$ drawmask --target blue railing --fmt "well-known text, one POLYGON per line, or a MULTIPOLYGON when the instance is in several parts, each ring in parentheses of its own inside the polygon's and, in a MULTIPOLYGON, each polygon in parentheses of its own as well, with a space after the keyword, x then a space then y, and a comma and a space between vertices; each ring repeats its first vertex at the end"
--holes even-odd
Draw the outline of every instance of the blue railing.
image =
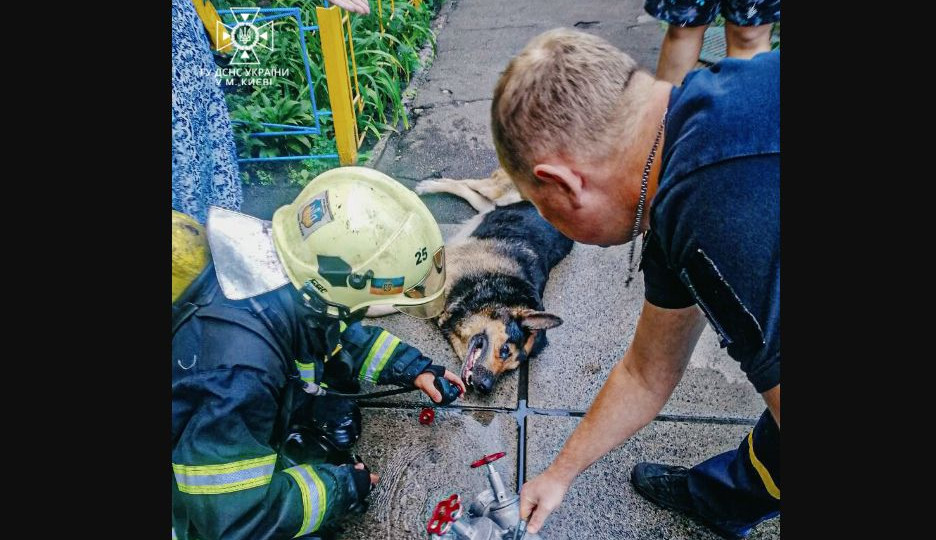
MULTIPOLYGON (((258 123, 263 127, 280 129, 280 131, 272 131, 252 132, 247 135, 253 137, 293 136, 304 135, 322 135, 320 117, 332 115, 328 109, 318 109, 315 98, 311 74, 309 57, 305 39, 305 32, 315 32, 319 30, 318 25, 303 25, 300 8, 293 8, 230 8, 218 12, 222 19, 222 25, 230 31, 237 25, 237 13, 254 13, 268 15, 254 19, 253 24, 291 17, 295 20, 298 28, 298 34, 304 67, 306 81, 309 89, 309 99, 315 126, 309 126, 266 123, 258 123), (228 23, 223 20, 226 14, 236 22, 228 23)), ((338 159, 338 153, 274 157, 238 158, 239 163, 254 162, 312 159, 338 159)), ((250 124, 245 121, 232 119, 232 124, 250 124)), ((324 5, 328 8, 329 3, 325 0, 324 5)))

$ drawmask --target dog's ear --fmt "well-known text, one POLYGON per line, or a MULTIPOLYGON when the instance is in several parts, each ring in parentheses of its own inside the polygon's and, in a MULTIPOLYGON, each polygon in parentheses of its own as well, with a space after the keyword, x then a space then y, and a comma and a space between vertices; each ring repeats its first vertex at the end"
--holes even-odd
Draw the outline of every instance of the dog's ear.
POLYGON ((563 323, 561 318, 548 312, 538 311, 530 309, 522 309, 515 312, 515 317, 523 328, 533 331, 540 330, 544 330, 556 327, 563 323))

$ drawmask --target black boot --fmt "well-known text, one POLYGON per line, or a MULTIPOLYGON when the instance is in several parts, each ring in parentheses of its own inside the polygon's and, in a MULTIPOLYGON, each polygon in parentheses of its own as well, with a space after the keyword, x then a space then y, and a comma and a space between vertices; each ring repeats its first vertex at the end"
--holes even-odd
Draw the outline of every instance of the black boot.
POLYGON ((696 508, 688 487, 688 469, 684 467, 650 463, 638 463, 632 471, 631 480, 637 492, 659 506, 682 513, 705 526, 723 538, 734 540, 742 539, 746 535, 741 535, 702 516, 696 508))

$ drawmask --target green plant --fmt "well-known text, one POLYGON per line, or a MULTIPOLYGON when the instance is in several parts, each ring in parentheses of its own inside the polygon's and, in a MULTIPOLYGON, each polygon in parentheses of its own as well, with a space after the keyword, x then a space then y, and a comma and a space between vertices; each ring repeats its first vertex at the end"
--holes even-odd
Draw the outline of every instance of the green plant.
POLYGON ((259 184, 264 185, 271 185, 274 183, 271 172, 261 168, 254 167, 250 172, 253 176, 257 178, 259 184))
POLYGON ((293 167, 289 169, 287 174, 290 181, 295 184, 304 186, 316 175, 310 171, 311 167, 293 167))
MULTIPOLYGON (((305 41, 309 58, 309 81, 302 60, 299 29, 293 17, 273 20, 274 50, 261 57, 263 66, 278 70, 274 76, 239 86, 228 86, 226 95, 232 118, 243 122, 236 129, 241 157, 266 157, 328 153, 334 153, 333 132, 330 116, 320 116, 322 136, 250 137, 248 132, 281 130, 264 127, 261 123, 274 123, 311 126, 313 120, 309 94, 310 84, 318 109, 330 109, 319 36, 317 32, 305 32, 305 41), (323 139, 330 142, 330 147, 322 143, 323 139)), ((437 0, 424 0, 418 8, 408 0, 397 0, 391 9, 391 1, 385 0, 379 13, 375 2, 369 16, 352 15, 351 22, 357 76, 364 110, 357 114, 359 133, 378 138, 384 130, 393 130, 401 120, 404 130, 410 127, 403 100, 403 90, 413 74, 422 65, 419 52, 427 42, 435 53, 435 37, 430 25, 432 16, 441 2, 437 0), (384 32, 379 28, 382 16, 384 32)), ((237 7, 300 7, 304 25, 316 24, 315 7, 321 5, 321 0, 288 1, 218 0, 214 3, 220 12, 233 5, 237 7)), ((292 175, 290 181, 301 180, 301 176, 292 175)))
POLYGON ((311 150, 313 143, 312 135, 258 137, 249 136, 251 132, 283 131, 283 128, 272 128, 261 124, 265 123, 291 125, 310 125, 313 121, 312 115, 308 112, 309 106, 297 100, 281 97, 275 103, 263 92, 255 93, 257 103, 239 103, 230 111, 232 119, 238 124, 236 133, 247 154, 252 155, 257 149, 259 157, 275 157, 284 151, 294 154, 298 154, 311 150))

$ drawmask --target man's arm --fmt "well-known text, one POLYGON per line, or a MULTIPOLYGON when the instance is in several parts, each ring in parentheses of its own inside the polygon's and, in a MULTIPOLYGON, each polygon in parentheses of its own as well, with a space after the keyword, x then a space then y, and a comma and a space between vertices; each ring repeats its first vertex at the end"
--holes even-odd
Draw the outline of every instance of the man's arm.
POLYGON ((529 533, 538 532, 546 518, 560 503, 575 477, 593 463, 651 421, 662 408, 681 378, 696 343, 705 325, 705 318, 696 306, 679 309, 666 309, 657 307, 645 301, 638 322, 634 339, 621 361, 616 365, 585 416, 546 471, 523 486, 521 493, 520 517, 529 517, 529 533))
POLYGON ((778 383, 776 386, 762 393, 762 395, 779 429, 780 425, 780 386, 778 383))
POLYGON ((432 360, 424 355, 417 349, 403 342, 397 337, 378 326, 365 326, 358 322, 345 326, 342 335, 342 345, 354 361, 353 374, 360 380, 383 384, 396 384, 402 386, 414 386, 422 391, 434 402, 441 403, 444 396, 433 386, 437 376, 443 378, 459 388, 462 395, 466 390, 464 384, 458 376, 444 368, 433 371, 432 360))

